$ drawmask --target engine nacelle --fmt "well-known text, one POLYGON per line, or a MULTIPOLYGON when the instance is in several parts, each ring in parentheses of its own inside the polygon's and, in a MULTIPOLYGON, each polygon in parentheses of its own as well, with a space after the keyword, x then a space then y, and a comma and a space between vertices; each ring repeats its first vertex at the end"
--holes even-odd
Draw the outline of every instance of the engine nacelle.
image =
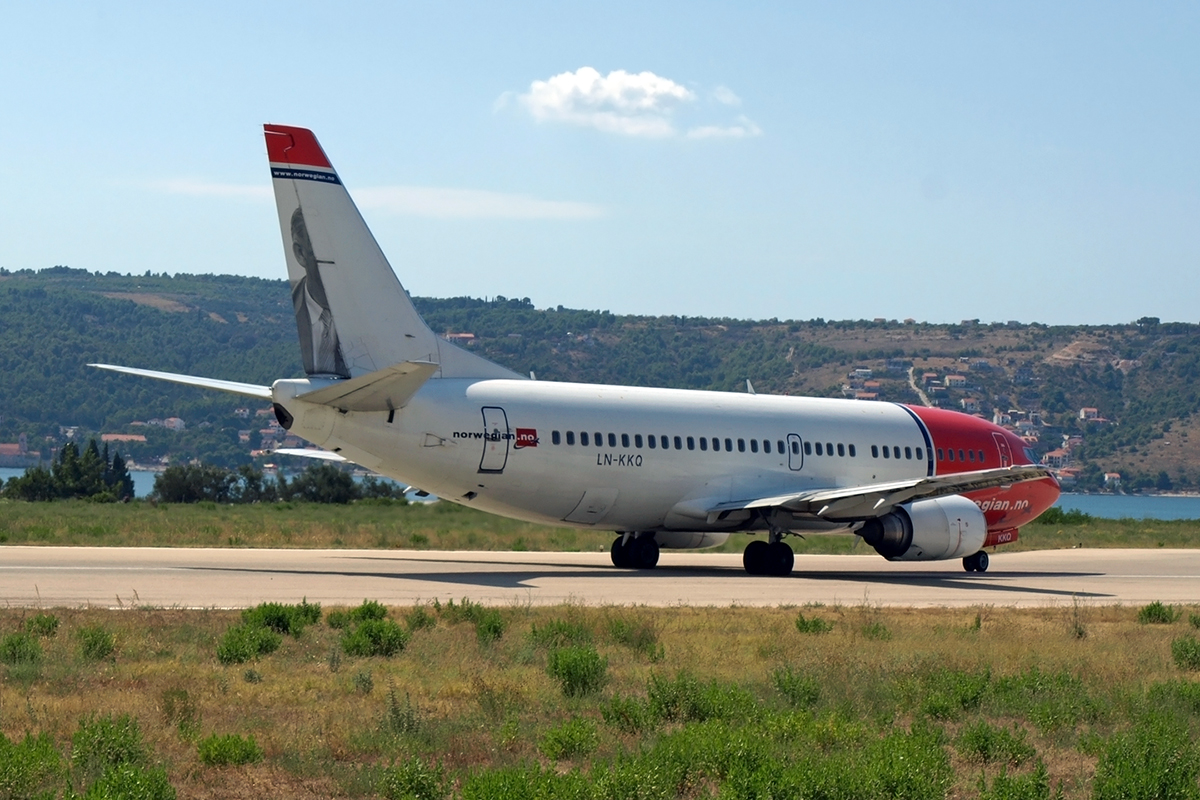
POLYGON ((857 534, 887 560, 906 561, 923 561, 953 559, 972 555, 982 549, 987 533, 987 525, 983 514, 975 503, 960 495, 919 501, 898 507, 887 515, 867 521, 857 534))

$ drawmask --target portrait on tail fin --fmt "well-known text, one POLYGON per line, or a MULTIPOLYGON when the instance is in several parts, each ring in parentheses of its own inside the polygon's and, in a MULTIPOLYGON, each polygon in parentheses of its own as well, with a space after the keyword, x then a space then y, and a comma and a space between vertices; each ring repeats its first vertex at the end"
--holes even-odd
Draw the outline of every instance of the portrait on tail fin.
POLYGON ((307 374, 333 374, 350 377, 342 355, 338 336, 320 272, 321 265, 334 263, 317 259, 301 208, 296 208, 291 218, 292 251, 304 274, 291 288, 304 367, 307 374))

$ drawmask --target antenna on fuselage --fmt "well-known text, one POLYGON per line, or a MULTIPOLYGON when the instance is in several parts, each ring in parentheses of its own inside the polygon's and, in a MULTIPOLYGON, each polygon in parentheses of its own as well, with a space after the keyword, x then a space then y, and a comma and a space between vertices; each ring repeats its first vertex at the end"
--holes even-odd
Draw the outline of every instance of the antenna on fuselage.
POLYGON ((756 395, 756 392, 750 380, 751 379, 746 379, 746 384, 747 392, 752 395, 756 395))

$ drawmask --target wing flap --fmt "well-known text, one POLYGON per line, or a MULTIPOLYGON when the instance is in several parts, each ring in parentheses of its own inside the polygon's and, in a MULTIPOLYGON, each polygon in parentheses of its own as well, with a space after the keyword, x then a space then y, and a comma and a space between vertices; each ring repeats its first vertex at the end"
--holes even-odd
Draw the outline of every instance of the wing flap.
POLYGON ((1020 465, 1000 468, 864 486, 813 490, 787 495, 781 495, 719 504, 709 510, 710 515, 745 509, 766 509, 777 508, 798 513, 809 513, 828 520, 845 521, 868 519, 885 515, 898 505, 915 501, 999 487, 1027 481, 1039 480, 1053 476, 1048 468, 1036 465, 1020 465))
POLYGON ((223 380, 112 365, 93 363, 87 366, 115 372, 140 376, 186 385, 215 390, 266 400, 272 400, 271 387, 223 380))
POLYGON ((437 370, 439 365, 428 361, 406 361, 386 368, 352 378, 335 382, 328 386, 300 395, 296 399, 306 402, 331 406, 350 411, 368 412, 389 410, 403 407, 420 388, 437 370))

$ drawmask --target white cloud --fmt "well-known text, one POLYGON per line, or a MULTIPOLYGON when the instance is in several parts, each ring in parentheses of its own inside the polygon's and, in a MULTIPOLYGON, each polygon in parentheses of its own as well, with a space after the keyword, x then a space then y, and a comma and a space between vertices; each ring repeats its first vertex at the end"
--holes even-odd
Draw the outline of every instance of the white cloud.
POLYGON ((361 207, 393 214, 439 218, 504 219, 522 220, 545 219, 590 219, 604 216, 607 212, 602 206, 582 202, 542 200, 528 195, 510 194, 483 190, 401 186, 366 188, 353 193, 361 207))
POLYGON ((744 116, 740 116, 735 124, 726 126, 712 125, 701 126, 690 129, 687 133, 687 138, 700 139, 727 138, 746 138, 760 136, 763 132, 759 126, 744 116))
POLYGON ((733 106, 740 106, 742 101, 740 97, 727 87, 720 85, 713 90, 713 98, 718 102, 724 105, 733 106))
MULTIPOLYGON (((543 200, 528 195, 504 193, 484 190, 405 186, 385 186, 359 189, 350 193, 359 207, 396 215, 446 219, 452 218, 529 220, 540 219, 591 219, 605 216, 607 212, 603 206, 581 202, 543 200)), ((241 185, 216 183, 187 179, 172 179, 150 183, 151 188, 173 194, 243 200, 268 201, 274 197, 270 185, 241 185)))
MULTIPOLYGON (((539 122, 558 121, 626 135, 659 138, 674 136, 676 131, 670 117, 676 108, 695 99, 693 92, 676 82, 647 71, 636 74, 617 69, 604 76, 592 67, 583 67, 573 72, 564 72, 545 81, 533 81, 527 94, 518 95, 517 101, 539 122)), ((507 100, 503 94, 499 102, 507 100)))

